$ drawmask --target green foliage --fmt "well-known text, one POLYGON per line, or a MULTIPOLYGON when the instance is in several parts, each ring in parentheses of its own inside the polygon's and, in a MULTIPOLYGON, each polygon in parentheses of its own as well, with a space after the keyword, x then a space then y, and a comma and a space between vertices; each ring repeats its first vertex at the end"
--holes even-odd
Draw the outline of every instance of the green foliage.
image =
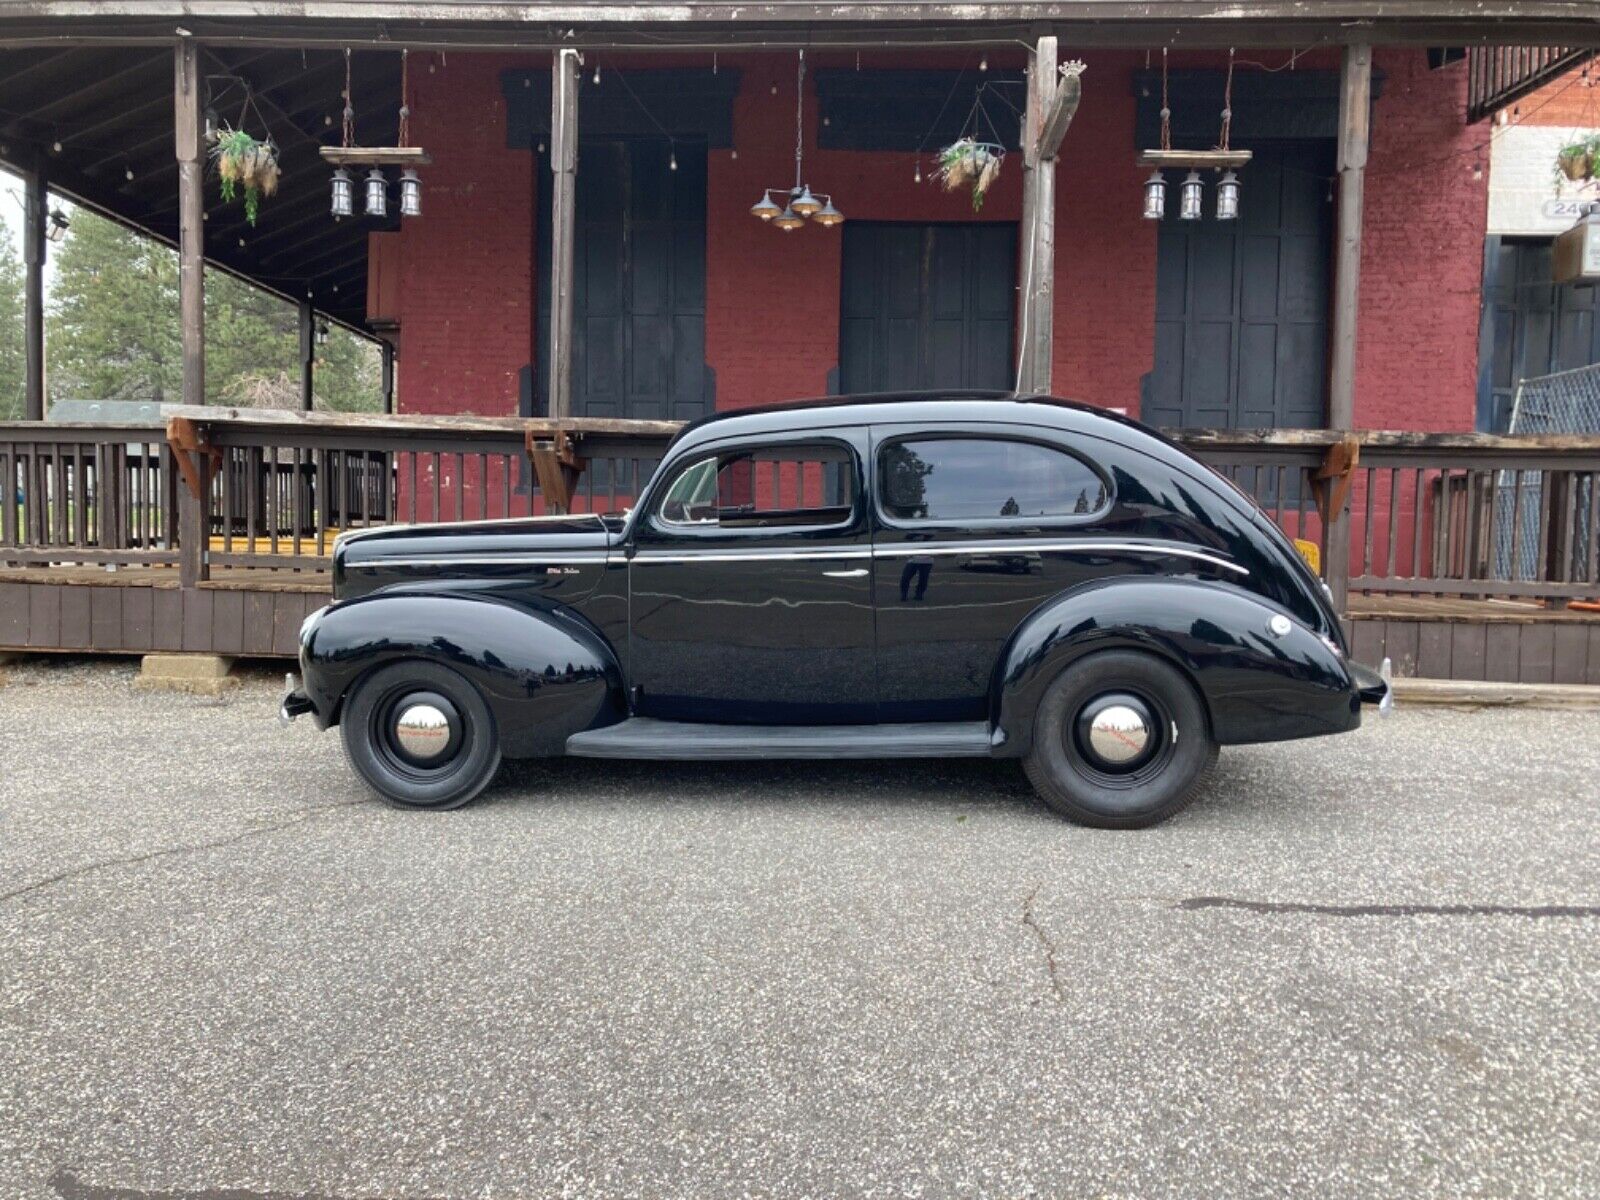
POLYGON ((231 204, 243 187, 243 205, 248 223, 256 226, 261 197, 275 195, 280 177, 277 148, 270 138, 262 141, 245 131, 224 126, 217 135, 210 152, 221 181, 221 194, 224 201, 231 204))
MULTIPOLYGON (((175 253, 80 208, 74 213, 70 234, 57 251, 48 331, 51 398, 179 401, 181 394, 181 339, 178 316, 178 273, 175 253)), ((260 408, 295 408, 299 402, 299 335, 295 305, 219 272, 206 272, 206 401, 260 408)), ((381 406, 378 351, 374 345, 342 329, 333 329, 326 343, 316 349, 315 407, 339 411, 377 411, 381 406)))
POLYGON ((4 217, 0 215, 0 420, 21 419, 24 410, 25 382, 24 305, 24 270, 4 217))

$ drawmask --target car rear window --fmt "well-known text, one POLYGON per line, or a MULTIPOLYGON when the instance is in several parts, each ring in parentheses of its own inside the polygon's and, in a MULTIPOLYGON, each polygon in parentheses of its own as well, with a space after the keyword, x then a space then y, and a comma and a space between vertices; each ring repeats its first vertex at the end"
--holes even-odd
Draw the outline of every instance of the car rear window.
POLYGON ((883 447, 878 461, 883 510, 889 518, 905 521, 955 521, 1072 516, 1097 513, 1108 501, 1105 480, 1088 464, 1068 452, 1033 442, 995 438, 951 437, 897 440, 883 447))

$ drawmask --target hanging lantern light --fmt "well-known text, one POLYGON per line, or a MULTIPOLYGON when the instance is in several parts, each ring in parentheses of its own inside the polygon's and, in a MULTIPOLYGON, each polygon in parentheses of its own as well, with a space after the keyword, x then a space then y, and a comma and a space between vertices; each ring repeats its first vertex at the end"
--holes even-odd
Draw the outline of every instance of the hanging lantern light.
POLYGON ((1166 184, 1163 176, 1158 169, 1144 183, 1144 219, 1158 221, 1164 218, 1166 198, 1166 184))
POLYGON ((331 213, 337 218, 352 216, 353 211, 352 179, 348 171, 341 167, 333 171, 331 213))
POLYGON ((368 216, 383 217, 387 215, 387 181, 382 171, 375 167, 369 171, 366 181, 366 194, 365 211, 368 216))
POLYGON ((1240 184, 1234 171, 1230 170, 1224 174, 1217 187, 1217 195, 1216 216, 1218 220, 1232 220, 1237 218, 1239 201, 1240 184))
POLYGON ((822 207, 821 202, 816 199, 808 186, 802 186, 799 192, 792 200, 790 206, 794 212, 803 217, 809 217, 818 212, 822 207))
POLYGON ((1198 220, 1202 217, 1203 194, 1203 184, 1197 171, 1191 169, 1183 181, 1181 189, 1180 218, 1184 220, 1198 220))
POLYGON ((59 243, 63 241, 70 226, 70 220, 60 208, 52 207, 48 213, 45 235, 47 241, 54 243, 59 243))
POLYGON ((422 211, 421 202, 420 179, 414 168, 406 168, 402 173, 400 184, 400 209, 402 217, 419 217, 422 211))
POLYGON ((804 219, 795 213, 792 206, 786 206, 778 217, 771 220, 774 226, 787 232, 800 228, 804 223, 804 219))
POLYGON ((761 198, 750 210, 751 214, 766 222, 771 222, 783 212, 773 201, 769 193, 763 193, 761 198))
POLYGON ((816 224, 826 227, 831 227, 841 224, 844 220, 842 213, 834 207, 830 197, 826 197, 823 205, 814 215, 812 219, 816 224))

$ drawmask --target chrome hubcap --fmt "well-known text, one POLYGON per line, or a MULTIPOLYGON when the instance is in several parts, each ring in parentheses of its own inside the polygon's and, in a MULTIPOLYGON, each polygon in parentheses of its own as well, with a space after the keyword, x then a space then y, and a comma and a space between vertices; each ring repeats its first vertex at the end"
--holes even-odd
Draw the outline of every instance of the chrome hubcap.
POLYGON ((1150 743, 1151 730, 1146 717, 1129 705, 1114 703, 1100 708, 1091 715, 1088 725, 1088 741, 1090 750, 1105 763, 1115 766, 1122 766, 1132 762, 1144 755, 1150 743))
POLYGON ((449 718, 440 708, 430 703, 420 702, 403 707, 396 719, 394 733, 396 745, 409 757, 418 762, 431 762, 443 755, 451 743, 452 733, 449 718))

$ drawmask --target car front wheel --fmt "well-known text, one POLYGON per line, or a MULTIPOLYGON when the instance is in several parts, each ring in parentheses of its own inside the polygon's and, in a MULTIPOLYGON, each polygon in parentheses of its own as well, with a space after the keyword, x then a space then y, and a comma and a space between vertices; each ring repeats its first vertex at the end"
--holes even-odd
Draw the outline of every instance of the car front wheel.
POLYGON ((491 711, 476 688, 457 673, 434 663, 410 661, 388 665, 363 678, 347 701, 340 724, 344 745, 352 766, 373 789, 394 805, 410 808, 445 809, 460 807, 476 797, 495 775, 501 758, 498 735, 491 711))
POLYGON ((1110 651, 1086 657, 1065 669, 1047 689, 1035 715, 1033 746, 1024 763, 1027 775, 1042 799, 1055 811, 1085 825, 1106 828, 1139 828, 1153 825, 1175 814, 1193 799, 1217 756, 1217 745, 1211 740, 1204 704, 1189 681, 1171 665, 1149 654, 1129 651, 1110 651))

